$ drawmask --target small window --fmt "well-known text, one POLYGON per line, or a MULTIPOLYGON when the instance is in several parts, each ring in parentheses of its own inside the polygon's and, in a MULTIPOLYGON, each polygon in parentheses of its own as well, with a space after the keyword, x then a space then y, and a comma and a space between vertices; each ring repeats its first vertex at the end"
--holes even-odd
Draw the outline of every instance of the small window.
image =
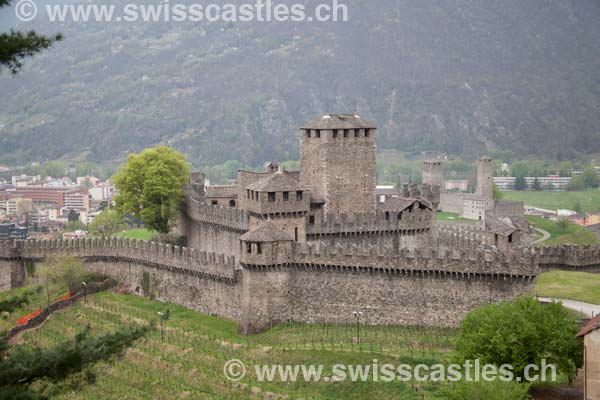
POLYGON ((301 191, 296 191, 296 200, 299 201, 303 200, 303 192, 301 191))
POLYGON ((311 215, 310 217, 309 215, 309 224, 314 224, 315 222, 315 216, 311 215))
POLYGON ((296 226, 294 229, 294 234, 295 242, 298 242, 298 229, 296 226))
POLYGON ((354 129, 354 137, 357 138, 360 136, 360 130, 358 129, 354 129))
POLYGON ((316 138, 320 138, 320 130, 315 130, 315 136, 316 138))
POLYGON ((216 200, 212 200, 211 203, 211 205, 216 206, 218 205, 218 201, 216 200))
POLYGON ((230 200, 229 203, 229 207, 236 207, 236 203, 235 200, 230 200))
POLYGON ((349 131, 348 129, 344 129, 343 133, 343 137, 346 138, 350 137, 349 136, 349 131))
POLYGON ((252 244, 248 242, 247 244, 246 242, 246 252, 249 254, 253 253, 252 252, 252 244))
POLYGON ((365 129, 365 137, 369 137, 370 135, 370 129, 365 129))
POLYGON ((402 219, 402 212, 399 212, 397 215, 397 219, 400 220, 402 219))
POLYGON ((306 136, 307 138, 311 138, 311 133, 310 129, 307 129, 306 132, 306 136))
POLYGON ((336 129, 332 130, 333 134, 333 138, 336 139, 338 136, 338 130, 334 130, 336 129))
POLYGON ((289 192, 283 192, 283 201, 289 201, 289 192))
POLYGON ((276 193, 274 192, 268 192, 268 201, 271 202, 275 202, 276 200, 276 193))
POLYGON ((247 189, 247 196, 248 200, 250 197, 250 191, 251 190, 247 189))
POLYGON ((262 245, 261 243, 257 243, 256 246, 257 250, 257 254, 262 254, 262 245))
POLYGON ((385 212, 385 220, 388 221, 390 220, 390 214, 389 212, 385 212))

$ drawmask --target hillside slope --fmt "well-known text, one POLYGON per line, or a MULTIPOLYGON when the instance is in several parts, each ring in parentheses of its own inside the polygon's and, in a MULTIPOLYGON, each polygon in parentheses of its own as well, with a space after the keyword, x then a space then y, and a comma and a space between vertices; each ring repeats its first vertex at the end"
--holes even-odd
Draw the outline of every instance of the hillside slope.
POLYGON ((600 43, 600 3, 595 0, 368 0, 347 0, 351 21, 344 23, 71 23, 59 25, 39 20, 17 27, 63 32, 67 38, 51 50, 27 62, 26 69, 16 78, 3 71, 0 77, 0 162, 20 162, 86 154, 90 160, 104 162, 122 158, 129 152, 160 143, 169 143, 186 153, 194 164, 203 165, 238 159, 246 163, 298 158, 297 127, 326 112, 348 112, 354 109, 380 126, 378 147, 409 151, 436 150, 473 157, 496 147, 544 157, 568 157, 578 152, 600 152, 600 43))

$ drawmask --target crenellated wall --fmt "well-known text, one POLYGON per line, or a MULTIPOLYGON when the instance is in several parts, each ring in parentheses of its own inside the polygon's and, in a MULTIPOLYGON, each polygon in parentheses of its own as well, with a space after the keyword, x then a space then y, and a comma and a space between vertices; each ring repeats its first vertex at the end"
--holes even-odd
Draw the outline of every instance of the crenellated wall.
POLYGON ((469 247, 464 244, 470 241, 457 235, 460 245, 439 250, 399 249, 384 245, 316 242, 312 243, 273 243, 271 247, 265 245, 263 252, 239 260, 231 256, 150 242, 118 238, 107 240, 94 239, 0 242, 0 290, 6 290, 24 283, 26 263, 37 262, 53 254, 67 253, 82 258, 88 269, 114 277, 130 292, 180 304, 195 310, 237 320, 242 333, 255 333, 282 321, 353 322, 352 311, 363 311, 366 324, 415 324, 456 326, 468 311, 487 302, 511 299, 525 293, 531 293, 536 275, 550 268, 600 271, 600 246, 525 247, 505 255, 473 238, 469 247))

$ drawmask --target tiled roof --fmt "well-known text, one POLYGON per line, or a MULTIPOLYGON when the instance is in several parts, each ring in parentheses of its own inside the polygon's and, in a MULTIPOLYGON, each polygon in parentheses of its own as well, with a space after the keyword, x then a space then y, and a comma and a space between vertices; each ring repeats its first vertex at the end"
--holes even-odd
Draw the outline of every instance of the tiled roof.
POLYGON ((584 325, 576 336, 579 337, 585 336, 595 330, 600 329, 600 314, 593 318, 585 325, 584 325))
POLYGON ((501 236, 507 236, 519 230, 518 228, 514 226, 512 222, 509 218, 499 219, 488 214, 486 214, 485 222, 486 224, 486 228, 493 233, 497 234, 501 236))
POLYGON ((247 188, 248 189, 255 191, 263 192, 268 191, 275 192, 280 191, 284 191, 307 190, 301 186, 300 182, 293 178, 285 172, 276 172, 265 177, 249 185, 247 188))
POLYGON ((419 200, 414 198, 394 197, 387 197, 385 203, 380 204, 380 209, 384 211, 402 211, 406 209, 415 203, 418 203, 428 208, 431 208, 428 203, 419 200))
POLYGON ((302 129, 347 129, 376 128, 375 125, 357 115, 349 114, 328 114, 317 119, 302 127, 302 129))
POLYGON ((248 232, 241 236, 240 240, 244 241, 255 242, 264 242, 287 241, 292 241, 294 240, 291 234, 290 234, 271 222, 265 222, 256 229, 248 232))

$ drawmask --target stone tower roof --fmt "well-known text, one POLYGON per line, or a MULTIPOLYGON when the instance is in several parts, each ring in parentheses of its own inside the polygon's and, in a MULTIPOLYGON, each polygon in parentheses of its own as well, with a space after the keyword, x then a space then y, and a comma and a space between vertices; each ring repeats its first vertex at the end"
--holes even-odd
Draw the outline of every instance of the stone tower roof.
POLYGON ((265 242, 288 241, 293 241, 294 239, 291 234, 290 234, 271 222, 265 222, 256 229, 248 232, 241 236, 239 240, 250 242, 265 242))
POLYGON ((299 181, 295 179, 285 172, 276 172, 248 185, 247 189, 260 192, 270 192, 287 191, 306 190, 299 181))
POLYGON ((309 123, 300 129, 321 129, 325 130, 332 129, 357 129, 363 128, 376 129, 375 125, 355 114, 327 114, 309 123))

